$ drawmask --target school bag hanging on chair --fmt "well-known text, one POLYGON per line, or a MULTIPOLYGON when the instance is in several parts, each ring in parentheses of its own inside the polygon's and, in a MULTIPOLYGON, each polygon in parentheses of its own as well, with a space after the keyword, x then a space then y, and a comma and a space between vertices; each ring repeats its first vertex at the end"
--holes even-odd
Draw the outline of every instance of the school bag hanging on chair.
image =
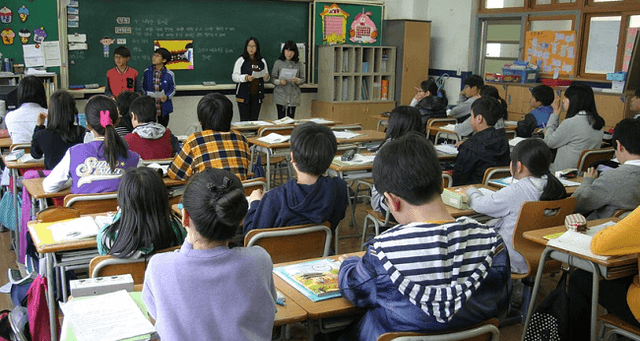
POLYGON ((569 326, 569 297, 567 293, 567 286, 566 286, 568 271, 563 270, 563 273, 556 287, 540 304, 535 310, 530 318, 525 334, 524 341, 564 341, 570 339, 569 326))

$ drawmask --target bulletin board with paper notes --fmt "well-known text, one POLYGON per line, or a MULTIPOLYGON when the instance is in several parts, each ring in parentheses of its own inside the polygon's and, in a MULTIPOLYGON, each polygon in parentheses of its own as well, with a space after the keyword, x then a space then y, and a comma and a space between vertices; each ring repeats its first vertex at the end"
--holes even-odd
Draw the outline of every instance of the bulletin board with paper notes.
POLYGON ((576 45, 576 35, 575 31, 532 31, 526 32, 525 41, 525 49, 524 60, 537 65, 540 60, 541 66, 540 75, 544 76, 556 78, 560 76, 569 77, 573 77, 575 73, 576 45))

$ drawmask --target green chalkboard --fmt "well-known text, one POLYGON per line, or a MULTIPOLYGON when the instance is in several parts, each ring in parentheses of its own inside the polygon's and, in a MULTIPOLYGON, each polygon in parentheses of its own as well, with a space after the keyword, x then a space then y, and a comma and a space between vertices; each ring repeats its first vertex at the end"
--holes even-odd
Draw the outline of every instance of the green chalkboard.
POLYGON ((266 59, 270 70, 280 54, 280 44, 288 40, 308 44, 309 3, 288 1, 238 0, 109 0, 80 0, 78 10, 78 28, 68 28, 68 34, 86 34, 88 50, 69 51, 69 85, 98 84, 103 87, 106 82, 106 72, 114 67, 113 52, 118 44, 110 44, 108 58, 103 52, 102 38, 124 39, 132 54, 128 65, 137 69, 141 77, 145 69, 150 66, 155 40, 193 40, 193 70, 174 70, 177 85, 200 85, 205 81, 214 81, 218 84, 232 84, 231 75, 234 63, 242 53, 246 39, 252 36, 259 40, 262 56, 266 59), (129 30, 131 34, 115 34, 116 30, 129 30), (129 19, 129 24, 118 24, 118 17, 122 23, 129 19))

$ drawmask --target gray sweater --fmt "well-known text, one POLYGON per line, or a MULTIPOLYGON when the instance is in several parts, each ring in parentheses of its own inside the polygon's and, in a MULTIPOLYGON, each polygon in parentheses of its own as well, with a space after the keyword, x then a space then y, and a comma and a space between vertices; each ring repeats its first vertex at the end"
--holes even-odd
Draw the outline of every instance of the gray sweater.
POLYGON ((547 181, 546 176, 542 178, 526 177, 490 195, 483 195, 477 188, 470 188, 466 193, 470 200, 470 207, 475 211, 498 219, 494 223, 490 223, 502 237, 509 252, 511 263, 511 271, 515 273, 526 273, 528 268, 525 259, 521 254, 514 250, 513 243, 513 236, 519 214, 523 203, 527 201, 538 201, 543 191, 547 181))
POLYGON ((559 119, 557 114, 552 114, 549 119, 547 128, 545 132, 544 142, 552 149, 557 149, 557 153, 554 161, 549 168, 553 172, 569 168, 576 168, 580 155, 583 150, 600 148, 603 136, 603 130, 594 130, 588 121, 588 117, 586 112, 582 111, 571 118, 566 119, 558 125, 559 119))
POLYGON ((586 177, 573 195, 577 199, 575 209, 575 211, 583 214, 589 214, 586 219, 591 220, 610 217, 619 209, 623 209, 632 210, 637 208, 640 203, 640 166, 629 164, 628 162, 617 168, 606 170, 596 179, 586 177))
POLYGON ((301 91, 299 85, 304 84, 305 80, 304 68, 300 62, 295 62, 288 60, 283 61, 279 59, 275 63, 272 72, 271 79, 275 86, 273 93, 274 93, 274 102, 278 105, 296 107, 300 105, 301 91), (282 69, 297 69, 298 71, 296 76, 299 80, 295 83, 291 82, 287 80, 287 84, 281 85, 279 77, 282 69))
POLYGON ((463 94, 459 96, 458 104, 450 110, 447 114, 449 116, 457 119, 458 118, 463 117, 471 113, 471 106, 477 98, 475 96, 470 98, 465 97, 463 94))

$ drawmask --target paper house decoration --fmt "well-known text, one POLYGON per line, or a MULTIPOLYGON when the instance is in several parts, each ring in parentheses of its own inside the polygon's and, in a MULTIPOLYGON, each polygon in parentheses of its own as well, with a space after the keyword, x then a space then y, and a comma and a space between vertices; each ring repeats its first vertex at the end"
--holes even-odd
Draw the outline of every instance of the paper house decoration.
POLYGON ((324 11, 319 14, 322 18, 323 31, 323 43, 327 43, 331 44, 342 43, 346 42, 346 37, 347 17, 350 15, 344 11, 336 4, 332 4, 331 6, 324 6, 324 11))
POLYGON ((371 19, 370 17, 372 13, 370 12, 365 12, 363 6, 362 12, 355 17, 351 25, 350 34, 350 41, 360 43, 368 43, 368 44, 376 42, 376 40, 378 33, 375 23, 371 19))

